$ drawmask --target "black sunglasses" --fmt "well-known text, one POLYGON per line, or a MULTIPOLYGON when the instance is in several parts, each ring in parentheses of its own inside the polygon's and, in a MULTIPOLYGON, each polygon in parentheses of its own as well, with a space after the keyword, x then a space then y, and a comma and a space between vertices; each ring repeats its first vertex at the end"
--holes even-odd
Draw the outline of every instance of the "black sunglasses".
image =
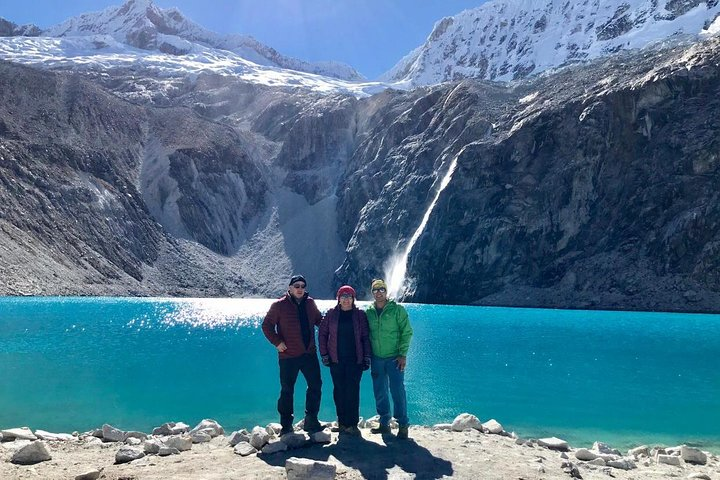
POLYGON ((372 289, 372 293, 381 292, 379 293, 384 293, 386 292, 386 288, 380 287, 382 288, 376 288, 372 289))

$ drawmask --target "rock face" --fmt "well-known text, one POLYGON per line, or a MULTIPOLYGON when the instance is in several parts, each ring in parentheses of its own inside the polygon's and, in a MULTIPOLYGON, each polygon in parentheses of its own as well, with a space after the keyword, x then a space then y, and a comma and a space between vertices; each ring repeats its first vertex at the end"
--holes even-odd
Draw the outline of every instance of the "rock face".
POLYGON ((340 284, 351 283, 364 298, 370 278, 387 275, 387 265, 407 247, 452 163, 457 165, 408 256, 404 298, 418 302, 559 307, 718 311, 720 300, 720 212, 716 189, 720 40, 711 38, 703 43, 633 52, 509 85, 471 80, 402 92, 390 90, 364 99, 263 86, 215 75, 162 82, 135 72, 80 76, 0 64, 0 232, 0 294, 86 294, 113 295, 274 296, 283 291, 291 271, 306 274, 314 297, 330 297, 340 284))

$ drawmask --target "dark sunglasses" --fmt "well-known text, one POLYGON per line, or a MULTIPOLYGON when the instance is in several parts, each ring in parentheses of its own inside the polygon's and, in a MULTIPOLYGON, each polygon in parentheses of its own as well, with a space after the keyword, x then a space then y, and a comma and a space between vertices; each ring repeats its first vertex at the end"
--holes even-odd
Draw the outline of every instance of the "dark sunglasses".
POLYGON ((372 293, 380 292, 381 293, 386 293, 386 288, 381 288, 383 287, 379 288, 372 289, 372 293))
POLYGON ((304 284, 294 284, 293 287, 297 289, 305 289, 306 287, 306 285, 304 284))

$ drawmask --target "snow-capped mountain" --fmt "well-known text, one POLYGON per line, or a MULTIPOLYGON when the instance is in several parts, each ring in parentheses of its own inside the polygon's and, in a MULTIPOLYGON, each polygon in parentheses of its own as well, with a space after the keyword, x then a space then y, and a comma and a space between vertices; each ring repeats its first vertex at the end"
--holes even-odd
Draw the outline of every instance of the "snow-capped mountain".
POLYGON ((717 32, 720 28, 720 2, 716 0, 583 0, 575 2, 564 0, 494 0, 479 7, 438 21, 425 43, 410 53, 381 77, 382 81, 402 83, 409 87, 451 81, 469 77, 505 81, 526 77, 554 67, 596 58, 626 49, 642 48, 654 42, 669 38, 717 32))
POLYGON ((260 65, 289 69, 352 81, 365 80, 362 76, 350 66, 337 62, 326 62, 312 63, 286 56, 246 35, 221 35, 208 30, 188 19, 176 8, 162 9, 153 4, 152 0, 129 0, 120 7, 110 7, 100 12, 88 13, 70 19, 43 32, 43 36, 58 37, 104 35, 109 35, 119 42, 144 50, 157 50, 161 52, 176 55, 182 55, 192 52, 195 45, 199 45, 233 52, 245 59, 260 65))

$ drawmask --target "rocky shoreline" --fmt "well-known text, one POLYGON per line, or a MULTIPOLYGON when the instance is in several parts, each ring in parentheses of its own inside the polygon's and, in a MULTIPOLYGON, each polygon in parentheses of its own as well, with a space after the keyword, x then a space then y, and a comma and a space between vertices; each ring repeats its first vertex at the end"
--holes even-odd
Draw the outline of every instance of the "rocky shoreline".
POLYGON ((504 430, 497 420, 480 421, 474 414, 462 413, 450 423, 411 427, 409 440, 399 440, 393 435, 372 435, 369 429, 377 424, 377 417, 360 421, 360 436, 336 432, 335 424, 326 422, 324 430, 311 434, 302 430, 302 422, 298 423, 293 433, 279 436, 280 424, 272 424, 227 433, 215 420, 204 420, 193 428, 182 422, 169 422, 155 428, 151 434, 121 430, 107 424, 90 432, 55 433, 23 427, 0 430, 0 479, 40 478, 50 480, 68 479, 83 480, 105 479, 114 480, 180 478, 205 480, 218 479, 367 479, 371 478, 404 479, 421 478, 548 479, 574 478, 599 479, 613 478, 634 479, 663 478, 720 479, 720 459, 715 454, 685 445, 670 448, 642 445, 623 453, 597 441, 592 448, 574 448, 561 438, 524 439, 504 430))

